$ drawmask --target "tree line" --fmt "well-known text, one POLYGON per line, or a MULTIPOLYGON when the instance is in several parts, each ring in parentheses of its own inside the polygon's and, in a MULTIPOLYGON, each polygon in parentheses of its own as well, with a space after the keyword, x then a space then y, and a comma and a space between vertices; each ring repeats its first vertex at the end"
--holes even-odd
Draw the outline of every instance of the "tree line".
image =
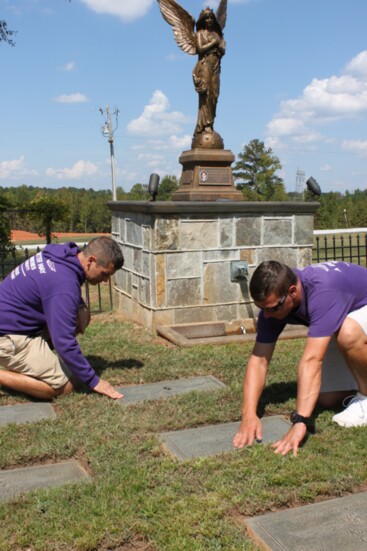
MULTIPOLYGON (((111 229, 111 213, 106 203, 112 200, 112 193, 108 190, 81 189, 73 187, 44 188, 22 185, 18 187, 0 187, 0 248, 10 245, 10 228, 34 232, 46 236, 46 242, 51 242, 52 232, 95 233, 109 233, 111 229)), ((294 192, 286 192, 283 180, 277 174, 282 165, 276 155, 259 140, 253 140, 245 145, 232 169, 237 189, 241 189, 245 201, 285 201, 308 200, 312 198, 308 191, 298 195, 294 192)), ((354 227, 367 227, 367 190, 357 190, 343 194, 338 192, 322 193, 319 197, 312 199, 319 201, 320 205, 315 218, 315 229, 332 229, 354 227)), ((116 187, 117 200, 148 201, 151 197, 147 185, 136 183, 129 192, 125 192, 122 187, 116 187)), ((160 201, 170 200, 173 192, 179 188, 179 182, 174 175, 166 175, 161 181, 156 199, 160 201)))

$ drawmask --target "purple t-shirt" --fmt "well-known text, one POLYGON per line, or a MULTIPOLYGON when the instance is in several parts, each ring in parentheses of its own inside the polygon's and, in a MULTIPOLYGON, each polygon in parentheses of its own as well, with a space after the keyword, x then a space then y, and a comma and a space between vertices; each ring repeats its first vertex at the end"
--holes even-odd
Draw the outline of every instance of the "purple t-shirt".
POLYGON ((341 326, 344 320, 349 313, 359 309, 367 304, 367 269, 358 265, 345 262, 330 261, 323 263, 311 265, 301 270, 294 269, 302 285, 302 302, 298 309, 294 310, 282 320, 271 318, 265 318, 262 311, 260 311, 258 322, 257 342, 266 343, 274 343, 287 324, 301 324, 309 327, 308 337, 324 337, 333 335, 341 326))

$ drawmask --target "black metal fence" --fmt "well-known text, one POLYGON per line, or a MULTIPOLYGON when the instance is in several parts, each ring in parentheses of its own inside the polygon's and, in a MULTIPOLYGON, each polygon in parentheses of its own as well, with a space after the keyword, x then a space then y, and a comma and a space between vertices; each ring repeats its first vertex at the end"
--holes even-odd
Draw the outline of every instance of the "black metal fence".
POLYGON ((363 227, 362 231, 355 230, 337 230, 333 231, 329 230, 319 231, 314 231, 314 242, 312 260, 314 262, 322 262, 332 260, 346 261, 365 266, 367 266, 367 229, 363 227))
MULTIPOLYGON (((99 313, 112 310, 113 304, 113 297, 111 280, 110 278, 107 284, 99 284, 96 286, 92 286, 86 281, 82 288, 82 296, 92 313, 99 313)), ((0 251, 0 282, 15 268, 30 257, 40 252, 41 248, 39 247, 32 249, 25 248, 19 249, 14 247, 5 253, 0 251)))

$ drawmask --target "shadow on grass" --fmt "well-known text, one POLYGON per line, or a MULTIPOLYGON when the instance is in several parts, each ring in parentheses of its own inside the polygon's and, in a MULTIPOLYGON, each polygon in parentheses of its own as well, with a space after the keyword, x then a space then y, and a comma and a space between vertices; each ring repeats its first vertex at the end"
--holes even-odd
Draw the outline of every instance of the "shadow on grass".
POLYGON ((108 369, 140 369, 144 367, 144 363, 139 360, 132 358, 122 360, 114 361, 108 361, 104 358, 99 356, 87 355, 86 357, 89 362, 98 375, 99 375, 104 371, 108 369))
POLYGON ((297 393, 297 385, 296 381, 287 382, 273 383, 265 387, 259 402, 258 410, 258 414, 261 418, 264 414, 266 406, 270 404, 277 404, 286 402, 290 399, 295 398, 297 393))

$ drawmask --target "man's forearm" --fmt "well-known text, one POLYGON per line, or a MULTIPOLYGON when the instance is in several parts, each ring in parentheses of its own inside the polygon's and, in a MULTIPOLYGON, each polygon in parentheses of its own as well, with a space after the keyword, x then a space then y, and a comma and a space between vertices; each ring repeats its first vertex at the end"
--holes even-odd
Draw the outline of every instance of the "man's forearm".
POLYGON ((253 362, 250 359, 244 379, 243 390, 243 407, 242 412, 243 416, 249 416, 256 415, 257 408, 262 392, 264 388, 266 379, 267 365, 259 365, 259 361, 253 362))
POLYGON ((306 417, 311 416, 316 404, 319 395, 321 383, 322 362, 318 360, 314 359, 300 362, 298 369, 297 397, 296 404, 296 409, 299 414, 306 417))

